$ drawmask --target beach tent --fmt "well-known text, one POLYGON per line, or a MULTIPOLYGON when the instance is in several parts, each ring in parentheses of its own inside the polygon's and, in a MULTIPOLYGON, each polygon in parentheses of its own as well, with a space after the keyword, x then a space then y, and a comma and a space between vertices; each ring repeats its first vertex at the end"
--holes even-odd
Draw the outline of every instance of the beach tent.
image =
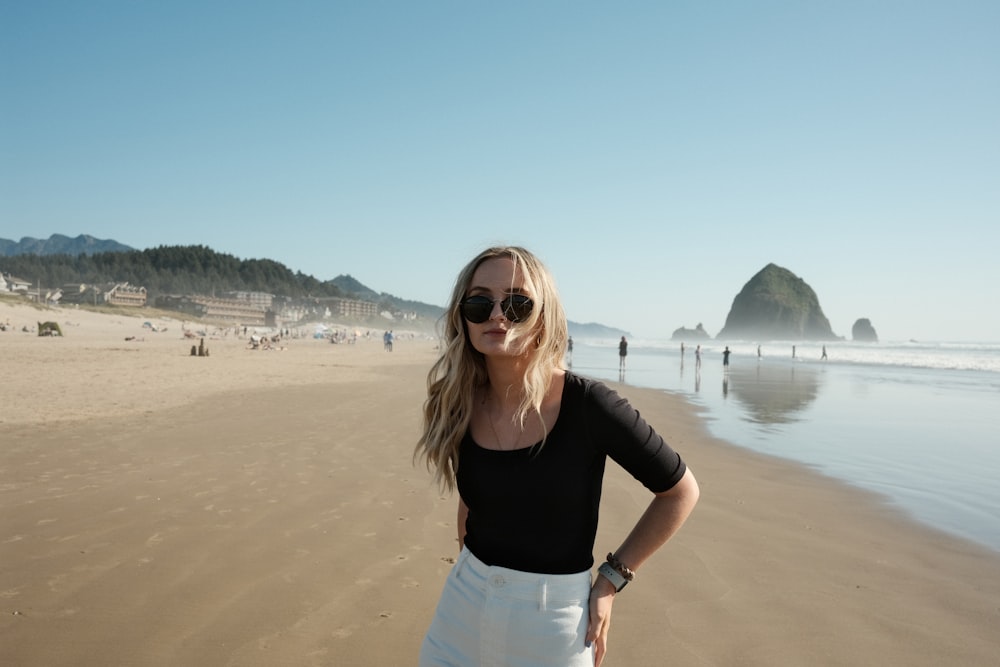
POLYGON ((57 336, 61 337, 63 334, 58 323, 53 321, 48 321, 44 322, 38 322, 38 336, 57 336))

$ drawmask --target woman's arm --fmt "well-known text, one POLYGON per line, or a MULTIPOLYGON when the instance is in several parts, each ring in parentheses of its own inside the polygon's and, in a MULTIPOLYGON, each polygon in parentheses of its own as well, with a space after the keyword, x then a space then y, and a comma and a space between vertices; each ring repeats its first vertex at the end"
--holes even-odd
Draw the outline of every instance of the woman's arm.
POLYGON ((664 492, 656 494, 644 513, 626 539, 614 554, 625 565, 635 571, 671 537, 679 530, 692 511, 699 498, 700 492, 698 484, 691 471, 687 470, 680 481, 672 488, 664 492))
MULTIPOLYGON (((635 571, 672 536, 679 530, 697 503, 700 493, 697 481, 689 468, 678 483, 667 491, 656 494, 644 513, 623 543, 615 553, 616 558, 627 567, 635 571)), ((615 589, 611 582, 603 576, 597 575, 590 597, 590 621, 586 638, 588 645, 595 641, 595 666, 600 666, 607 648, 607 637, 615 589)))

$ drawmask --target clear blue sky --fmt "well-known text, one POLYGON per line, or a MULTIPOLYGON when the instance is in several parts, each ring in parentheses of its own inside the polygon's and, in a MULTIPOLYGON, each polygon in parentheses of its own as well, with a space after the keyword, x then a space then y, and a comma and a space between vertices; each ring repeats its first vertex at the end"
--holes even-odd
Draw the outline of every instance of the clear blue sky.
POLYGON ((138 247, 201 244, 241 258, 270 258, 323 280, 347 273, 376 290, 443 306, 460 266, 488 243, 518 243, 537 251, 555 273, 571 320, 617 326, 641 337, 668 337, 675 328, 702 323, 714 337, 742 285, 770 261, 790 269, 813 287, 836 334, 849 336, 854 320, 868 316, 884 340, 1000 340, 1000 1, 885 2, 319 2, 41 1, 0 4, 0 238, 88 234, 138 247))

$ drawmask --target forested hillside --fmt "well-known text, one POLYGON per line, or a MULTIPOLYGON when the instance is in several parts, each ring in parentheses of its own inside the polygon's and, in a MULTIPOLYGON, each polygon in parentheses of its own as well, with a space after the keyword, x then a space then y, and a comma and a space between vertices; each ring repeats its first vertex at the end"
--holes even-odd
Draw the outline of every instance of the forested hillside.
POLYGON ((293 299, 313 297, 337 297, 358 299, 382 304, 390 310, 402 310, 430 319, 436 319, 442 311, 442 307, 407 300, 385 293, 376 293, 347 274, 322 282, 310 275, 292 271, 281 263, 266 259, 240 259, 234 256, 217 252, 205 246, 163 246, 139 251, 98 253, 91 255, 24 255, 0 257, 0 270, 44 288, 52 288, 75 284, 103 284, 109 282, 127 282, 133 285, 145 287, 152 303, 160 295, 219 295, 231 291, 259 291, 293 299), (361 286, 357 291, 345 289, 340 285, 361 286))
POLYGON ((321 296, 350 296, 332 282, 323 283, 310 276, 292 271, 280 263, 265 259, 243 260, 199 246, 165 246, 139 251, 98 253, 91 255, 20 255, 0 259, 3 271, 43 287, 55 287, 76 283, 101 284, 107 282, 126 282, 146 288, 151 297, 163 294, 211 294, 234 290, 259 291, 290 297, 321 296))

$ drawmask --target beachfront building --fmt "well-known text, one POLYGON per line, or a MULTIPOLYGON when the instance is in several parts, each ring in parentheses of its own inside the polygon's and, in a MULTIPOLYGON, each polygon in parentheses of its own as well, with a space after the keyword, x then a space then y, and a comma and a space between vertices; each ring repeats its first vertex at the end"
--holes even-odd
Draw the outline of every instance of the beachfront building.
POLYGON ((318 298, 314 300, 324 309, 324 319, 341 316, 352 318, 366 318, 377 317, 379 313, 379 305, 373 302, 342 298, 338 297, 331 297, 327 298, 318 298))
POLYGON ((13 276, 9 273, 0 272, 0 292, 4 292, 17 294, 36 303, 47 305, 58 305, 63 292, 60 288, 48 289, 43 290, 40 286, 34 285, 30 282, 13 276))
POLYGON ((232 291, 224 294, 223 297, 227 299, 241 301, 251 306, 263 308, 265 310, 271 309, 275 298, 275 295, 269 293, 245 291, 232 291))
POLYGON ((103 301, 110 305, 134 307, 142 307, 146 305, 147 299, 147 293, 145 287, 132 286, 126 282, 116 284, 106 291, 103 295, 103 301))
POLYGON ((126 282, 120 283, 108 283, 103 286, 94 285, 83 283, 72 283, 63 285, 59 290, 61 302, 68 304, 79 304, 96 305, 103 304, 127 307, 144 307, 147 303, 147 291, 145 287, 133 286, 126 282))
POLYGON ((89 285, 85 283, 70 283, 62 286, 62 303, 73 304, 81 304, 98 305, 102 298, 103 290, 97 286, 89 285))
POLYGON ((31 287, 31 282, 13 276, 9 273, 4 273, 0 272, 0 291, 27 293, 31 287))
POLYGON ((157 307, 179 311, 196 318, 203 318, 230 322, 243 326, 273 326, 274 321, 273 312, 243 299, 222 298, 202 296, 181 296, 165 295, 157 298, 156 303, 157 307))

